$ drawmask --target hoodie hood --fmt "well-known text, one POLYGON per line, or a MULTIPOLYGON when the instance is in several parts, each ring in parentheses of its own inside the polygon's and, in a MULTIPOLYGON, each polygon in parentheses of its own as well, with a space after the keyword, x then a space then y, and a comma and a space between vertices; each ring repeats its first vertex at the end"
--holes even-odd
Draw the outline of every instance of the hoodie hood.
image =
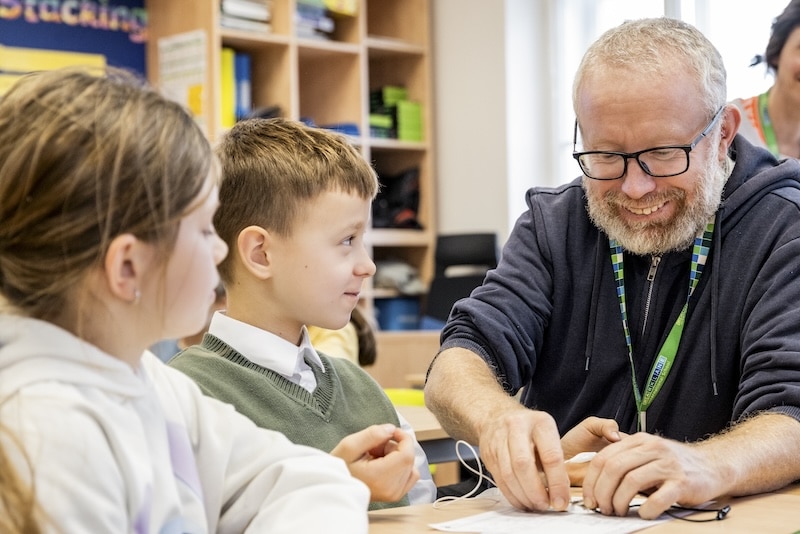
POLYGON ((709 364, 714 395, 718 393, 717 376, 717 330, 719 311, 718 305, 719 281, 723 267, 720 263, 721 253, 721 244, 726 234, 726 229, 734 227, 739 220, 749 212, 752 207, 768 194, 778 189, 786 187, 800 189, 800 163, 793 159, 784 160, 778 163, 773 155, 766 150, 754 146, 741 135, 737 135, 731 148, 729 154, 736 164, 724 188, 720 207, 717 213, 715 234, 712 247, 711 262, 713 267, 711 271, 711 314, 710 343, 711 351, 709 364))
POLYGON ((736 163, 723 191, 722 202, 717 220, 724 223, 729 227, 734 225, 755 204, 768 193, 783 187, 790 187, 800 189, 800 161, 793 159, 788 159, 778 162, 774 156, 766 150, 754 146, 741 135, 737 135, 731 148, 729 154, 736 163))
POLYGON ((130 398, 143 396, 149 388, 142 369, 135 370, 125 363, 77 337, 67 331, 48 322, 9 314, 0 314, 0 399, 16 394, 22 388, 44 382, 69 384, 76 387, 98 389, 108 394, 130 398))

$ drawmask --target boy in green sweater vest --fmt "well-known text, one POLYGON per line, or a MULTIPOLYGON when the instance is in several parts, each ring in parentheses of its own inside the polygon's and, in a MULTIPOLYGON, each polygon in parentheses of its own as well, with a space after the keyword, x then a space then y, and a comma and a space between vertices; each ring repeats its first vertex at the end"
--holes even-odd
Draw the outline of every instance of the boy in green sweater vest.
POLYGON ((365 279, 376 272, 364 243, 372 202, 378 190, 377 175, 360 153, 342 135, 282 119, 254 119, 238 122, 224 137, 216 149, 222 165, 220 204, 213 223, 231 251, 218 269, 227 293, 227 312, 216 312, 201 344, 186 349, 168 363, 192 377, 205 393, 229 403, 260 426, 281 431, 293 441, 327 451, 345 460, 354 476, 367 484, 372 492, 370 509, 433 501, 436 493, 424 452, 379 385, 354 363, 316 352, 309 341, 306 324, 336 330, 348 323, 365 279), (368 445, 356 433, 372 425, 384 434, 368 445))

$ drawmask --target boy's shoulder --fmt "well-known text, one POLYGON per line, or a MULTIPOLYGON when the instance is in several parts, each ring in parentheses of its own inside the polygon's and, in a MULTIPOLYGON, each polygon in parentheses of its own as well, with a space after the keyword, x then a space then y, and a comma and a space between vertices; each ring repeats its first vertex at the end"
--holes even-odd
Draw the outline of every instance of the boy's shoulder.
POLYGON ((322 352, 318 351, 317 352, 326 369, 333 369, 338 376, 366 383, 380 387, 370 374, 358 365, 344 358, 328 356, 322 352))
POLYGON ((345 372, 355 374, 367 374, 358 365, 345 358, 331 356, 315 348, 315 349, 321 360, 326 368, 332 368, 339 372, 345 372))
MULTIPOLYGON (((219 363, 225 361, 220 357, 220 347, 212 347, 203 342, 203 343, 192 345, 184 349, 179 352, 167 362, 168 366, 183 370, 191 368, 195 369, 205 361, 219 363)), ((221 340, 215 339, 218 345, 225 345, 221 340)), ((206 337, 211 336, 206 333, 206 337)))

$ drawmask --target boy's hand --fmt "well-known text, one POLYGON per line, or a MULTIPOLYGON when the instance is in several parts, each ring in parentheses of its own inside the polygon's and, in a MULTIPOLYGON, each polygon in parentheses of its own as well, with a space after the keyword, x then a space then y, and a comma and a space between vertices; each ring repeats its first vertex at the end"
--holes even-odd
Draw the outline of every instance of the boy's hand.
MULTIPOLYGON (((621 440, 626 434, 619 432, 618 425, 615 420, 589 417, 571 429, 562 437, 561 442, 565 460, 568 460, 580 453, 601 450, 607 445, 621 440)), ((573 463, 567 462, 567 471, 572 486, 581 486, 588 467, 588 462, 573 463)))
POLYGON ((619 441, 624 434, 620 433, 617 422, 612 419, 603 419, 596 417, 588 417, 567 432, 561 439, 562 447, 565 459, 568 459, 582 452, 593 451, 599 451, 609 444, 619 441))
POLYGON ((330 453, 344 460, 350 471, 351 475, 365 483, 371 491, 371 501, 382 502, 393 502, 402 498, 418 480, 420 476, 414 464, 414 454, 413 439, 400 429, 391 424, 373 425, 359 432, 346 436, 330 453))

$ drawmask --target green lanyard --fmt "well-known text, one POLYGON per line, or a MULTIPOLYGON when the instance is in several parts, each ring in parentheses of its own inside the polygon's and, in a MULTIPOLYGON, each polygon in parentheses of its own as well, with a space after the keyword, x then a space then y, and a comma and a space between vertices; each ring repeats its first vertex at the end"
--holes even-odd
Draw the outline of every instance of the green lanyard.
POLYGON ((768 149, 776 156, 778 156, 780 151, 778 145, 767 107, 768 105, 768 91, 759 95, 758 100, 758 108, 762 130, 768 149))
POLYGON ((701 276, 709 251, 714 231, 715 221, 713 215, 705 229, 696 236, 693 247, 687 299, 679 315, 671 329, 652 366, 645 386, 644 393, 640 392, 637 382, 634 363, 632 341, 628 322, 624 280, 624 272, 623 249, 614 239, 610 239, 611 258, 623 328, 626 340, 632 376, 633 391, 638 414, 638 430, 646 432, 646 412, 661 389, 671 369, 683 333, 688 307, 688 302, 701 276))

